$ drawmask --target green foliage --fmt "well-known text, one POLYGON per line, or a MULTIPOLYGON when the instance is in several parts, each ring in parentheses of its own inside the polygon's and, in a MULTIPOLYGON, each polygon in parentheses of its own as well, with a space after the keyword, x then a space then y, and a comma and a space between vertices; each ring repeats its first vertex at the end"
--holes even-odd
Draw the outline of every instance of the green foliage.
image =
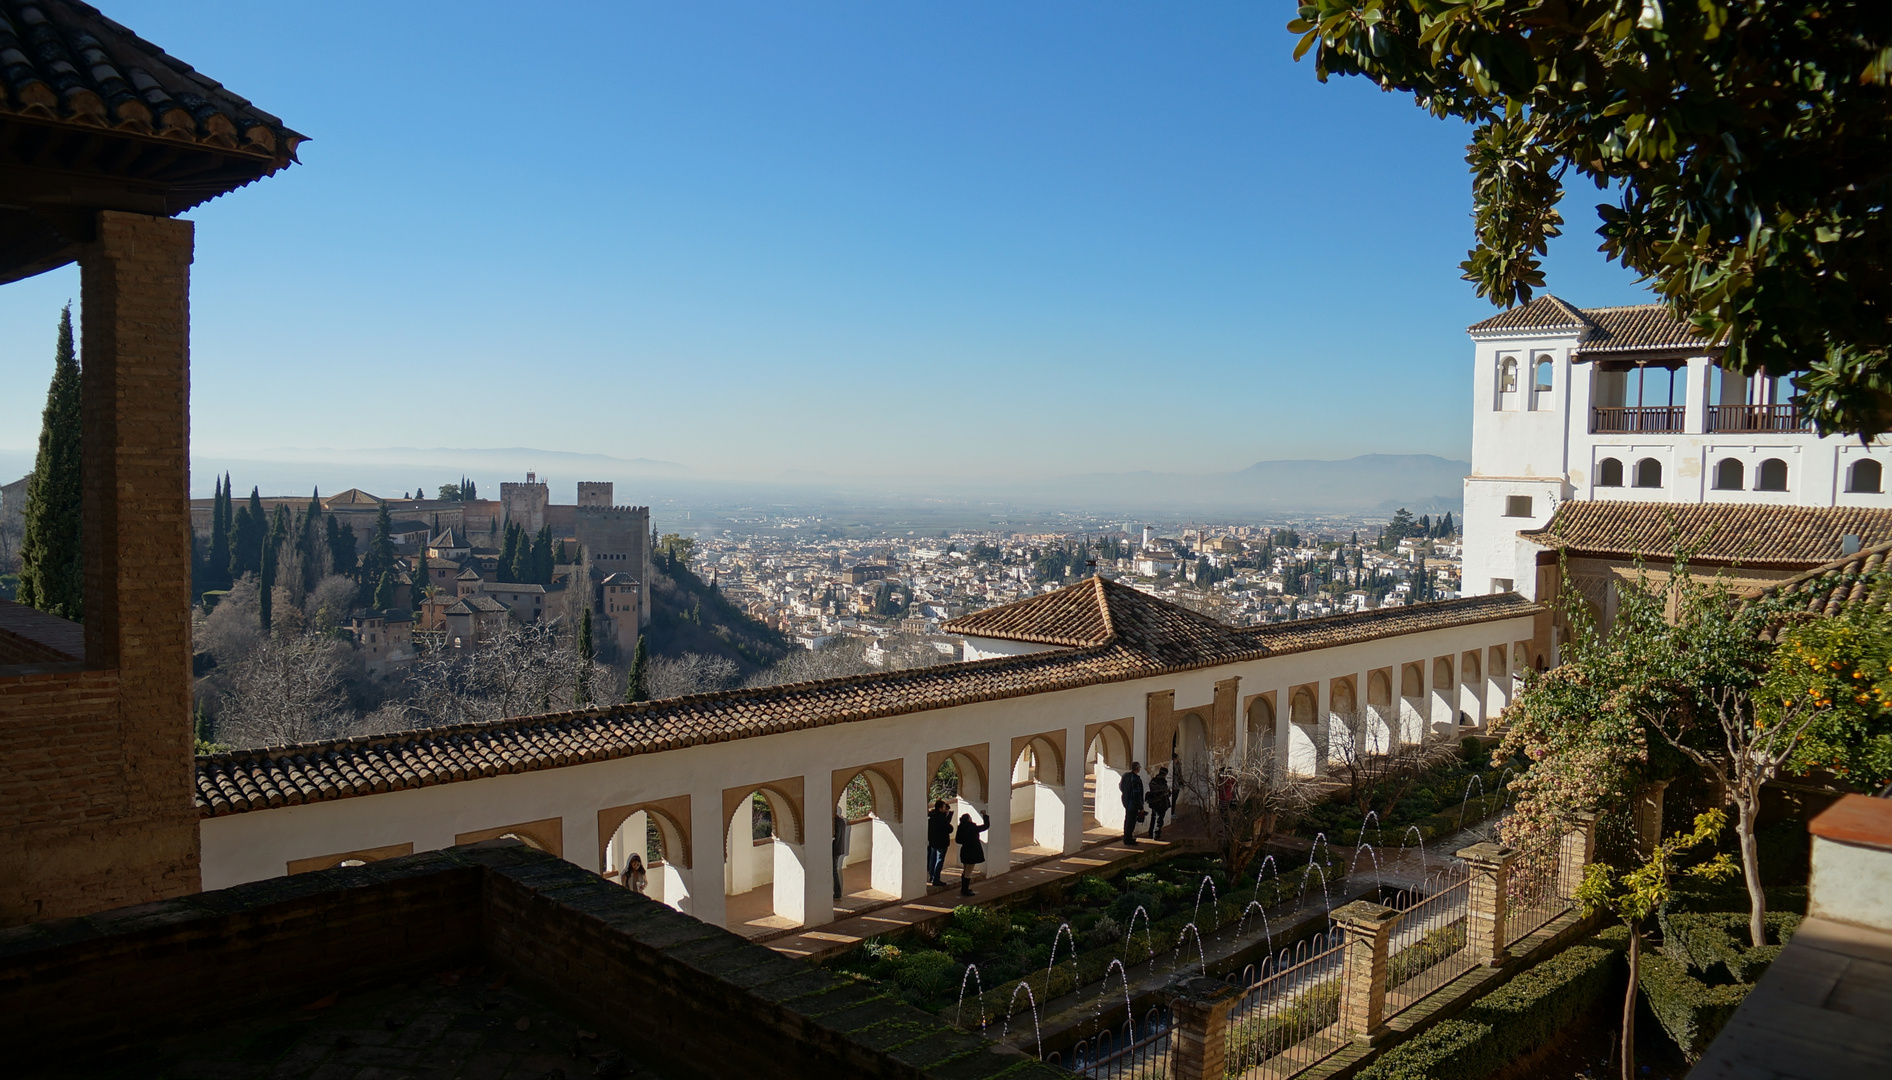
POLYGON ((624 702, 633 703, 648 700, 647 674, 648 662, 647 642, 645 637, 640 634, 627 680, 624 696, 624 702))
POLYGON ((1419 1036, 1386 1052, 1359 1074, 1360 1080, 1479 1080, 1509 1062, 1549 1042, 1606 995, 1617 977, 1624 936, 1606 932, 1567 950, 1522 973, 1472 1005, 1458 1018, 1443 1021, 1419 1036))
POLYGON ((1884 609, 1884 601, 1892 595, 1892 576, 1881 573, 1862 583, 1873 599, 1852 604, 1835 617, 1808 620, 1786 630, 1757 694, 1757 726, 1785 722, 1796 704, 1818 710, 1802 737, 1788 767, 1800 772, 1826 768, 1854 785, 1870 789, 1892 782, 1892 617, 1884 609))
POLYGON ((58 328, 54 373, 48 390, 34 469, 26 487, 23 530, 19 551, 21 564, 15 602, 73 621, 84 620, 82 489, 81 374, 74 349, 70 304, 62 312, 58 328))
POLYGON ((1634 934, 1636 925, 1652 917, 1670 901, 1672 876, 1678 873, 1710 881, 1732 879, 1739 871, 1729 853, 1717 853, 1704 862, 1685 867, 1680 864, 1680 855, 1714 841, 1726 826, 1726 814, 1716 807, 1697 815, 1689 833, 1678 832, 1655 845, 1651 855, 1635 868, 1621 874, 1606 864, 1598 862, 1586 866, 1584 879, 1573 895, 1587 916, 1601 910, 1612 911, 1629 924, 1634 934))
POLYGON ((1597 630, 1590 602, 1565 572, 1562 601, 1571 632, 1562 666, 1530 676, 1505 714, 1506 732, 1495 758, 1521 757, 1531 765, 1514 783, 1516 811, 1506 819, 1505 840, 1527 848, 1561 834, 1574 813, 1586 811, 1607 815, 1626 807, 1637 785, 1648 776, 1672 776, 1686 761, 1650 730, 1651 717, 1662 717, 1680 727, 1696 726, 1695 717, 1714 730, 1716 694, 1753 687, 1771 652, 1760 636, 1760 615, 1740 607, 1722 580, 1698 582, 1687 571, 1688 552, 1678 552, 1667 579, 1657 584, 1639 570, 1636 581, 1618 583, 1615 620, 1606 637, 1597 630))
POLYGON ((1665 4, 1601 0, 1305 0, 1287 29, 1301 36, 1296 58, 1317 46, 1316 75, 1361 75, 1387 90, 1403 91, 1436 116, 1460 118, 1476 125, 1469 153, 1477 244, 1460 268, 1483 296, 1508 307, 1544 285, 1541 258, 1563 223, 1557 207, 1570 171, 1616 198, 1597 207, 1604 253, 1642 276, 1706 337, 1726 340, 1726 363, 1748 373, 1801 373, 1802 402, 1823 431, 1873 435, 1892 427, 1892 285, 1881 270, 1890 232, 1881 167, 1892 135, 1892 26, 1881 5, 1835 0, 1764 4, 1717 0, 1665 4))
POLYGON ((1672 912, 1659 915, 1663 936, 1662 954, 1710 980, 1752 983, 1778 953, 1779 947, 1791 939, 1801 920, 1800 914, 1771 911, 1764 917, 1771 944, 1755 948, 1747 940, 1747 919, 1744 914, 1729 912, 1672 912))
POLYGON ((1710 985, 1690 973, 1684 964, 1670 956, 1652 955, 1643 958, 1639 966, 1638 984, 1659 1024, 1691 1062, 1697 1059, 1739 1006, 1751 987, 1747 983, 1734 982, 1721 985, 1710 985))
POLYGON ((1073 898, 1080 901, 1097 902, 1110 901, 1118 895, 1116 891, 1107 881, 1087 875, 1080 876, 1072 887, 1070 894, 1073 898))

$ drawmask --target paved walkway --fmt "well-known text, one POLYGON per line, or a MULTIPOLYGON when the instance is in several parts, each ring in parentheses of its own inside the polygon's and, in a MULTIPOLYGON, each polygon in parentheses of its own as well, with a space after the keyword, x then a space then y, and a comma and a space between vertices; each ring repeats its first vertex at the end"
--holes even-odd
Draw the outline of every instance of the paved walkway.
MULTIPOLYGON (((928 895, 905 901, 892 901, 812 929, 757 939, 783 954, 814 961, 838 954, 871 937, 905 931, 948 918, 961 901, 956 883, 942 889, 929 889, 928 895)), ((1085 846, 1071 855, 1046 855, 990 879, 975 879, 976 902, 985 903, 1083 873, 1095 873, 1115 866, 1152 862, 1174 849, 1177 840, 1154 841, 1142 839, 1133 847, 1125 845, 1120 838, 1101 838, 1098 832, 1087 833, 1085 846)), ((954 876, 949 867, 948 881, 954 876)))

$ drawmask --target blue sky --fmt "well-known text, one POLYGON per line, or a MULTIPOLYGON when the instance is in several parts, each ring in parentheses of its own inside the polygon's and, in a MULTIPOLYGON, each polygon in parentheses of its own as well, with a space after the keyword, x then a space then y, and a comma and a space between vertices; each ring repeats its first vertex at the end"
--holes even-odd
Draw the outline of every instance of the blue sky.
MULTIPOLYGON (((525 447, 675 461, 710 475, 767 479, 790 470, 848 476, 975 479, 1141 469, 1211 473, 1271 458, 1469 452, 1467 324, 1490 312, 1455 270, 1471 240, 1462 130, 1354 79, 1318 84, 1309 63, 1294 64, 1285 6, 1259 3, 959 3, 267 4, 106 0, 106 12, 311 136, 298 167, 198 209, 193 301, 193 450, 217 458, 306 448, 525 447)), ((78 294, 74 268, 0 289, 0 450, 28 449, 36 437, 59 303, 78 294)), ((1598 256, 1587 189, 1566 202, 1572 232, 1552 251, 1550 288, 1583 306, 1643 300, 1635 279, 1598 256)))

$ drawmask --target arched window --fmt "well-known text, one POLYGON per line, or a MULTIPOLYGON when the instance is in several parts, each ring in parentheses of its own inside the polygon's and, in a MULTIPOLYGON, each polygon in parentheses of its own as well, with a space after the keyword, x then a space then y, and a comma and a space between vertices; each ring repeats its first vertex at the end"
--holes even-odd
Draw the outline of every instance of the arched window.
POLYGON ((1554 365, 1552 359, 1548 356, 1538 356, 1535 361, 1533 367, 1534 374, 1533 379, 1534 390, 1538 392, 1547 392, 1552 390, 1554 365))
POLYGON ((1597 487, 1623 487, 1623 463, 1618 459, 1612 457, 1602 459, 1598 466, 1597 487))
POLYGON ((1743 463, 1739 459, 1727 458, 1717 463, 1715 469, 1713 487, 1718 490, 1742 490, 1745 484, 1745 471, 1743 463))
POLYGON ((1787 464, 1781 459, 1771 458, 1762 462, 1757 471, 1756 490, 1784 492, 1788 487, 1788 473, 1787 464))
POLYGON ((1640 488, 1662 488, 1662 465, 1658 460, 1651 458, 1640 459, 1636 464, 1634 472, 1634 486, 1640 488))
POLYGON ((1518 372, 1518 363, 1516 358, 1508 356, 1500 359, 1499 378, 1499 389, 1501 393, 1512 393, 1517 390, 1518 372))
POLYGON ((1848 471, 1847 491, 1853 493, 1878 493, 1882 491, 1882 466, 1877 460, 1863 459, 1854 464, 1848 471))

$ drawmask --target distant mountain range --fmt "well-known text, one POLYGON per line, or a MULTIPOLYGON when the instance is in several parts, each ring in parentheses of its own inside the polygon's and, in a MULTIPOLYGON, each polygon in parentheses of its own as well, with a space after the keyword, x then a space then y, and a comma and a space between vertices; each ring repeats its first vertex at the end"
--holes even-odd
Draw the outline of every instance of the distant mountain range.
POLYGON ((1307 512, 1352 513, 1389 512, 1403 506, 1415 513, 1458 512, 1462 505, 1462 482, 1470 473, 1469 463, 1430 455, 1371 454, 1340 460, 1284 460, 1259 462, 1235 472, 1202 474, 1142 472, 1080 474, 1038 484, 1014 485, 1007 494, 1021 500, 1033 497, 1053 499, 1059 504, 1101 510, 1144 510, 1157 513, 1220 513, 1307 512))
MULTIPOLYGON (((1468 463, 1430 455, 1369 454, 1341 460, 1296 459, 1259 462, 1236 471, 1198 474, 1142 471, 1067 475, 1051 479, 991 481, 921 478, 898 480, 791 471, 742 481, 710 477, 678 463, 526 448, 472 449, 398 447, 348 450, 270 450, 244 456, 199 455, 193 458, 193 490, 207 496, 212 474, 231 472, 240 492, 257 485, 267 494, 300 494, 318 486, 327 493, 355 486, 379 495, 397 495, 423 484, 428 491, 465 473, 480 481, 482 496, 496 497, 500 480, 521 479, 529 469, 552 484, 555 501, 571 501, 576 480, 614 480, 618 502, 663 502, 679 508, 753 505, 838 507, 862 501, 881 508, 925 502, 1002 503, 1021 508, 1151 515, 1240 518, 1298 513, 1387 514, 1402 506, 1417 514, 1460 513, 1468 463)), ((16 478, 31 467, 31 451, 0 452, 0 483, 16 478)))

